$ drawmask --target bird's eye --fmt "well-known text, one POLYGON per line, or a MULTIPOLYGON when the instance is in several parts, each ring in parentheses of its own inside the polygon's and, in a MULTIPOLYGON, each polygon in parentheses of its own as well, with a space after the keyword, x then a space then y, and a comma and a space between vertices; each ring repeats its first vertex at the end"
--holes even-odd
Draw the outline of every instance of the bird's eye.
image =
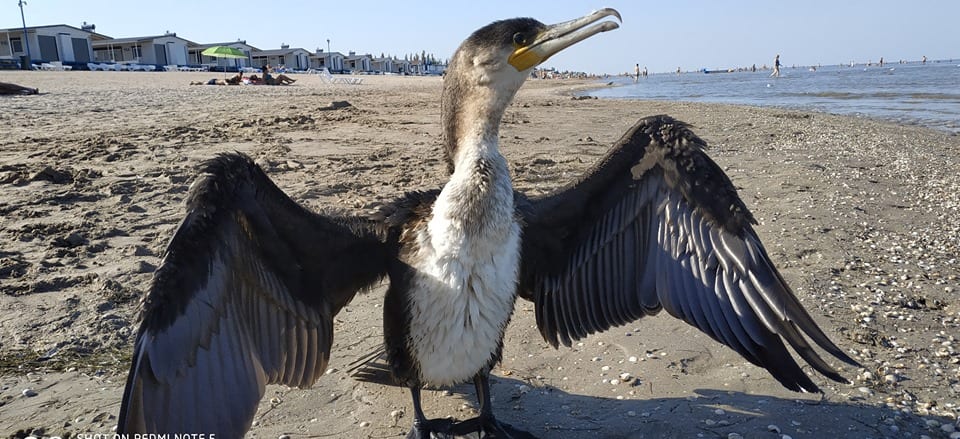
POLYGON ((517 46, 525 46, 527 42, 524 34, 518 32, 513 35, 513 43, 517 46))

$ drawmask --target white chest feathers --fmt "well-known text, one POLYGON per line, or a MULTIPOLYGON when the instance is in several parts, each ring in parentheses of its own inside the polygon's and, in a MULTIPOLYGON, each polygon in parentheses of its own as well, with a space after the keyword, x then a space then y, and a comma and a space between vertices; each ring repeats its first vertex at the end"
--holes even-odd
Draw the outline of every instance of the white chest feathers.
POLYGON ((414 268, 417 272, 413 282, 410 301, 411 317, 409 347, 420 366, 421 379, 426 383, 437 385, 451 385, 467 381, 491 362, 500 347, 503 332, 512 313, 516 294, 519 266, 520 228, 514 213, 513 192, 504 162, 495 164, 497 177, 491 180, 489 174, 468 171, 455 173, 438 198, 433 209, 433 216, 427 225, 417 232, 419 249, 414 268), (470 197, 463 193, 472 190, 470 197))

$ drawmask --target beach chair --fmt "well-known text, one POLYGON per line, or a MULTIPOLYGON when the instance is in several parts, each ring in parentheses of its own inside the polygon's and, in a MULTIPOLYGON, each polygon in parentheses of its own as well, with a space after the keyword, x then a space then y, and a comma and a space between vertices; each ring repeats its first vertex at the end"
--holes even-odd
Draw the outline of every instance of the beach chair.
POLYGON ((40 67, 42 70, 53 71, 59 71, 72 70, 72 66, 65 66, 59 61, 54 61, 47 63, 42 63, 40 67))
POLYGON ((103 69, 101 65, 96 63, 87 63, 87 66, 90 71, 95 71, 100 70, 102 71, 103 69))
POLYGON ((179 71, 179 69, 177 65, 167 65, 163 67, 166 72, 175 72, 179 71))
POLYGON ((354 77, 350 76, 333 76, 326 67, 317 72, 322 82, 329 84, 339 84, 360 85, 362 84, 363 78, 354 77))

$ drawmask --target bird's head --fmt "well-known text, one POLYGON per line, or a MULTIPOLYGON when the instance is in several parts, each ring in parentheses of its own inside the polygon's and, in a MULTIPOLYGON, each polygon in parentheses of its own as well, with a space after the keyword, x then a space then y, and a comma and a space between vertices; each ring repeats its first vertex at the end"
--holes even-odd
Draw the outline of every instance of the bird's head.
POLYGON ((596 34, 619 28, 615 21, 596 22, 611 16, 621 19, 619 13, 614 9, 606 8, 576 19, 551 25, 546 25, 532 18, 518 18, 496 21, 477 30, 464 41, 453 56, 448 73, 459 74, 461 80, 471 81, 475 85, 492 85, 518 89, 533 69, 557 53, 596 34))
POLYGON ((445 141, 449 157, 460 139, 467 134, 462 129, 476 125, 466 121, 479 119, 493 122, 493 126, 486 127, 495 131, 503 112, 533 69, 557 53, 596 34, 619 28, 615 21, 600 21, 611 16, 621 20, 619 13, 614 9, 606 8, 576 19, 551 25, 546 25, 532 18, 517 18, 494 22, 477 30, 462 43, 451 59, 444 80, 442 103, 443 123, 446 137, 445 141))

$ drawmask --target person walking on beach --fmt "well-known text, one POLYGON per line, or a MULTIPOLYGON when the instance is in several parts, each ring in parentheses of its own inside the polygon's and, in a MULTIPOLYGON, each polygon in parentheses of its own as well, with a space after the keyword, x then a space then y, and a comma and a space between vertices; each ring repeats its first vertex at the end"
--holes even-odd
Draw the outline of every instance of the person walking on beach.
POLYGON ((779 77, 780 75, 780 56, 778 53, 775 58, 773 70, 771 77, 779 77))

